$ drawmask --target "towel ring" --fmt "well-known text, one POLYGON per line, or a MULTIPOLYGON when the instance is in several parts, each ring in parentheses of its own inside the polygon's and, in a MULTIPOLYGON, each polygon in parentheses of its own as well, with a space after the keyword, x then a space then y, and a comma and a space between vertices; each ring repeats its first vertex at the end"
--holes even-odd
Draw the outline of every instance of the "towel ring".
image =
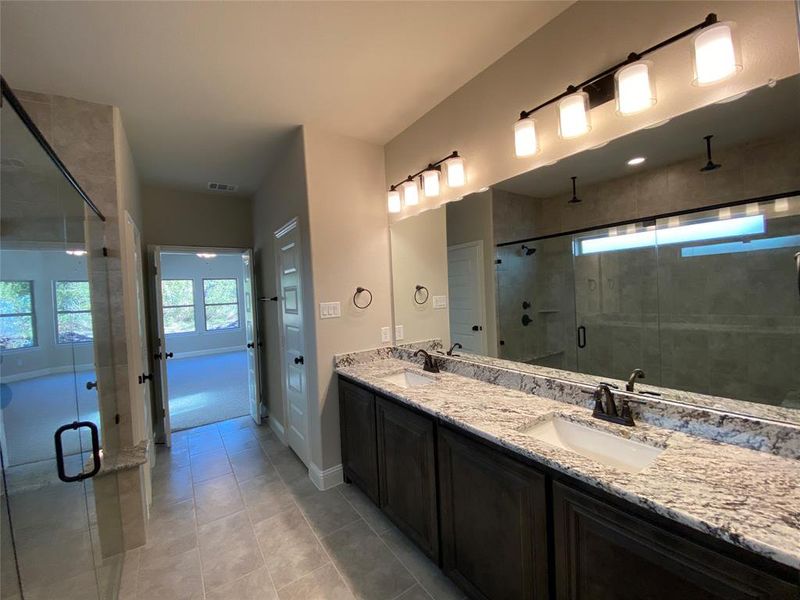
POLYGON ((356 292, 353 296, 353 302, 356 307, 360 309, 366 309, 371 305, 373 298, 372 292, 368 289, 360 286, 356 288, 356 292), (369 301, 364 305, 359 305, 357 301, 357 297, 365 291, 369 296, 369 301))
POLYGON ((421 305, 426 303, 429 297, 429 290, 425 286, 421 285, 416 285, 414 296, 414 300, 416 304, 421 305), (423 289, 425 293, 424 299, 420 302, 418 298, 420 293, 423 289))

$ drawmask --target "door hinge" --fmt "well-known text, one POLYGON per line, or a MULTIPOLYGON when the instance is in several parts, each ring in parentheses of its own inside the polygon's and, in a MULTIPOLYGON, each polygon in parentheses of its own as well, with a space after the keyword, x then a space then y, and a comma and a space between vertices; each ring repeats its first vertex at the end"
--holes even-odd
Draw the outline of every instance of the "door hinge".
POLYGON ((495 264, 502 264, 502 259, 496 259, 495 262, 495 264))
POLYGON ((163 407, 162 409, 162 418, 165 418, 166 416, 166 411, 163 407))
POLYGON ((117 424, 117 426, 120 422, 120 416, 119 414, 115 414, 115 424, 117 424))
POLYGON ((157 275, 158 273, 158 268, 154 266, 153 269, 154 275, 157 275))
POLYGON ((103 247, 102 249, 102 253, 104 257, 108 257, 108 249, 107 247, 103 247))

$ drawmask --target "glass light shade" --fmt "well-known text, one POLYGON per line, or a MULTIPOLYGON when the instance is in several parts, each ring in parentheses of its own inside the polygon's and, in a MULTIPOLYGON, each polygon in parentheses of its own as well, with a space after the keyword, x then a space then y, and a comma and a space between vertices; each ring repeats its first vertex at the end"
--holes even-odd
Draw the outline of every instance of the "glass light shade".
POLYGON ((648 109, 657 102, 655 86, 651 74, 652 63, 648 61, 638 61, 622 68, 615 73, 615 81, 617 112, 621 115, 632 115, 648 109))
POLYGON ((590 131, 591 127, 589 112, 589 105, 588 94, 584 92, 579 92, 563 98, 558 104, 559 120, 559 134, 561 138, 566 139, 574 138, 582 135, 590 131))
POLYGON ((449 187, 454 188, 463 186, 466 182, 464 160, 461 156, 456 156, 448 159, 444 162, 447 172, 447 183, 449 187))
POLYGON ((693 41, 694 75, 693 84, 701 86, 708 85, 724 80, 742 69, 742 63, 738 46, 733 35, 734 24, 730 22, 722 22, 709 27, 703 30, 695 36, 693 41))
POLYGON ((399 191, 393 189, 388 192, 388 209, 389 213, 399 213, 401 210, 401 197, 399 191))
POLYGON ((424 193, 426 197, 435 197, 439 195, 440 191, 440 172, 436 168, 423 171, 422 176, 422 180, 424 193))
POLYGON ((413 206, 419 204, 419 190, 416 181, 405 181, 401 187, 402 187, 404 203, 407 206, 413 206))
POLYGON ((537 153, 539 149, 535 123, 535 118, 527 117, 518 120, 514 125, 515 147, 515 152, 517 157, 524 157, 531 156, 537 153))

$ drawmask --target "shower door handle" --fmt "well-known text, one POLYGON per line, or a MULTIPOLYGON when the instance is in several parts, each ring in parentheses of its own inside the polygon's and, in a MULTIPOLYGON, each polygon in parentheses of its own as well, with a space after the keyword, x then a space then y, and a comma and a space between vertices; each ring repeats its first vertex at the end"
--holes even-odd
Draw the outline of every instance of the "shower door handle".
POLYGON ((72 482, 81 481, 92 477, 98 473, 101 466, 99 436, 98 430, 96 425, 89 421, 76 421, 70 424, 63 425, 57 429, 54 435, 56 458, 56 464, 59 479, 64 482, 72 482), (93 467, 90 471, 71 476, 67 475, 65 470, 62 441, 61 437, 64 432, 70 430, 78 430, 84 427, 89 428, 91 434, 93 467))
POLYGON ((583 326, 579 326, 577 332, 577 344, 579 348, 584 348, 586 345, 586 328, 583 326))
POLYGON ((794 257, 795 258, 796 268, 796 272, 798 288, 798 293, 800 296, 800 252, 797 252, 794 257))

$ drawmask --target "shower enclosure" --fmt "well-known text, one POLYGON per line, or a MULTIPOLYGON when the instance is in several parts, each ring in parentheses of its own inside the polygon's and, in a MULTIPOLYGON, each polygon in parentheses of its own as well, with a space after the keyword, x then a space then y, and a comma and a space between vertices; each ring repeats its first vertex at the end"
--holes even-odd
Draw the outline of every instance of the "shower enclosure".
POLYGON ((2 598, 113 598, 117 595, 123 544, 116 478, 93 479, 103 452, 108 456, 116 451, 114 381, 109 320, 108 281, 103 246, 106 223, 55 156, 3 80, 2 129, 2 204, 0 217, 0 456, 2 460, 1 521, 2 598))
POLYGON ((497 285, 500 356, 511 360, 625 380, 634 368, 644 368, 649 384, 782 406, 800 408, 800 270, 796 256, 800 248, 800 192, 679 215, 527 241, 533 253, 516 245, 498 247, 497 285))

